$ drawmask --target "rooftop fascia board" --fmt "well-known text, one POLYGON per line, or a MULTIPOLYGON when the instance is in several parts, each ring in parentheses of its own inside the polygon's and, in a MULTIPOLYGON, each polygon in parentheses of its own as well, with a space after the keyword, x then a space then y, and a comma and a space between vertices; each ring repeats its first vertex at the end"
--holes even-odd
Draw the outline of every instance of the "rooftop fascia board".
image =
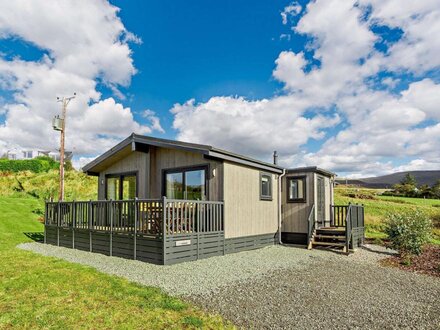
POLYGON ((217 158, 258 168, 277 173, 282 173, 283 168, 279 166, 254 159, 241 155, 207 145, 197 144, 172 140, 149 137, 135 134, 132 134, 118 144, 83 167, 83 172, 93 172, 93 168, 103 161, 126 147, 132 143, 136 142, 159 147, 178 149, 200 153, 210 157, 217 158))

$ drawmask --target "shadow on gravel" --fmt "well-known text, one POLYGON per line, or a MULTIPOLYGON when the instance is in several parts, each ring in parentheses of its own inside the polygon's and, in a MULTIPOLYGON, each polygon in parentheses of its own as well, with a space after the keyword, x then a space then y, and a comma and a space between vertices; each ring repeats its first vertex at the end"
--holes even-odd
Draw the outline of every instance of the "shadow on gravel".
POLYGON ((367 246, 363 245, 365 246, 361 246, 360 249, 363 249, 370 252, 377 254, 385 255, 389 256, 393 256, 397 254, 397 252, 391 249, 382 250, 375 247, 367 246))
POLYGON ((36 242, 43 242, 44 240, 44 233, 42 232, 24 232, 24 235, 36 242))

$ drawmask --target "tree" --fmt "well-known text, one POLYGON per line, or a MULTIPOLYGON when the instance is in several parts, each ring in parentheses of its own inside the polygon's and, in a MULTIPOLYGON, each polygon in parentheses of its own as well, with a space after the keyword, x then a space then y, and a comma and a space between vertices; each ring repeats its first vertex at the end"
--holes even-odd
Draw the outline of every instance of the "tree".
POLYGON ((417 183, 415 177, 409 173, 406 173, 406 174, 402 180, 400 181, 401 185, 407 185, 417 187, 417 183))
POLYGON ((430 185, 424 184, 426 185, 421 185, 418 192, 420 197, 428 198, 432 198, 433 197, 432 188, 428 186, 430 185))
POLYGON ((431 191, 433 197, 436 198, 440 199, 440 179, 438 180, 437 180, 435 184, 432 186, 431 191))

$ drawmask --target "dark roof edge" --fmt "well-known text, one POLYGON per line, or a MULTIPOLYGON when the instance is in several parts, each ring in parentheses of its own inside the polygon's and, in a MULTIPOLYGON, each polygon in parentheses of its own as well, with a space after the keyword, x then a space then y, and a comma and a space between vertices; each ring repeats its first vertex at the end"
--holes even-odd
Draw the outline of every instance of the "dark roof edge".
POLYGON ((133 135, 131 135, 125 139, 93 160, 87 164, 82 168, 82 171, 86 173, 92 168, 107 158, 111 156, 127 146, 131 144, 133 135))
POLYGON ((314 172, 327 176, 337 176, 337 174, 327 170, 320 168, 316 166, 310 166, 308 167, 301 167, 297 168, 287 169, 286 173, 289 174, 293 173, 306 172, 314 172))
POLYGON ((165 147, 184 150, 201 153, 206 156, 225 160, 273 172, 278 173, 282 173, 283 168, 274 164, 268 163, 220 149, 214 148, 212 146, 185 142, 144 136, 133 133, 128 137, 109 150, 104 153, 83 167, 83 172, 88 172, 101 162, 119 151, 134 142, 142 143, 159 147, 165 147))
POLYGON ((223 153, 216 151, 210 151, 208 155, 209 157, 216 158, 236 163, 257 168, 263 170, 281 174, 284 169, 276 165, 259 161, 249 158, 243 156, 239 157, 235 154, 231 154, 223 152, 223 153))

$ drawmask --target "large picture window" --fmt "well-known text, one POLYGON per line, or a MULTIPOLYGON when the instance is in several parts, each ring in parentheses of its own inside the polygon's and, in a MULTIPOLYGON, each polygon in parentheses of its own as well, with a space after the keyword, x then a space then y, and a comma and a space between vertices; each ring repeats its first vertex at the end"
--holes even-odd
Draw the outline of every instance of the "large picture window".
POLYGON ((206 179, 207 167, 202 167, 178 169, 166 170, 164 175, 165 183, 165 194, 167 198, 174 199, 203 200, 207 199, 206 179))
POLYGON ((290 202, 306 202, 306 177, 288 177, 287 180, 287 201, 290 202))
POLYGON ((106 176, 106 200, 126 200, 133 199, 137 197, 136 176, 135 172, 128 174, 112 174, 106 176))
POLYGON ((260 173, 260 199, 263 200, 272 200, 272 178, 271 174, 265 173, 260 173))

